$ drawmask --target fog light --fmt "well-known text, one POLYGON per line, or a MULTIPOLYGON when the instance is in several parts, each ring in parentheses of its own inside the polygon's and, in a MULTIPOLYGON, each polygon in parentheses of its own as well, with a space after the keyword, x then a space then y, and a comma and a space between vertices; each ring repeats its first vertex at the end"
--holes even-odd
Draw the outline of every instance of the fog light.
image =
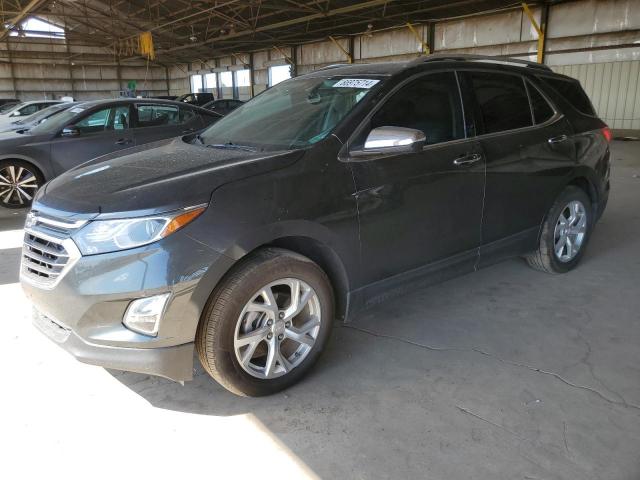
POLYGON ((157 336, 160 321, 168 299, 171 293, 166 293, 158 295, 135 300, 130 303, 125 313, 123 322, 126 327, 135 332, 151 336, 157 336))

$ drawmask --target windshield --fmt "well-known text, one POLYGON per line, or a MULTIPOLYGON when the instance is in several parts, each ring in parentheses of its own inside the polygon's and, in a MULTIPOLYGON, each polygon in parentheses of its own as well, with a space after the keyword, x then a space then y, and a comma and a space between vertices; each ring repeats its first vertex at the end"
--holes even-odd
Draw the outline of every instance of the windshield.
POLYGON ((22 104, 23 103, 8 103, 10 104, 6 104, 0 107, 0 113, 6 113, 22 104))
POLYGON ((262 93, 217 122, 202 133, 200 138, 205 145, 222 147, 247 146, 262 150, 304 148, 325 138, 344 117, 380 82, 376 79, 334 78, 300 78, 283 82, 262 93))
POLYGON ((20 124, 27 123, 32 123, 37 124, 43 120, 64 110, 71 107, 74 104, 68 103, 64 103, 62 104, 56 104, 41 110, 33 114, 22 120, 15 122, 20 124))
POLYGON ((29 133, 34 134, 44 134, 53 133, 73 123, 72 121, 77 115, 85 110, 81 104, 67 109, 44 122, 41 123, 29 130, 29 133))

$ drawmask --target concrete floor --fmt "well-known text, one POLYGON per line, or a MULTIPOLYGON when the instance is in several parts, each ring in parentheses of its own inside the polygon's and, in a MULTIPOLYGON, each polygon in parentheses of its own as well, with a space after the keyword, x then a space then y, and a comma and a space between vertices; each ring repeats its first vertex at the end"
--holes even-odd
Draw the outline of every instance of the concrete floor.
POLYGON ((348 327, 335 328, 329 349, 306 381, 284 393, 261 399, 240 399, 224 391, 199 369, 196 379, 184 386, 144 375, 108 371, 79 363, 33 329, 28 321, 28 307, 17 283, 21 216, 4 211, 0 223, 0 294, 3 325, 0 348, 3 385, 1 397, 3 460, 0 465, 1 478, 85 478, 134 477, 204 474, 206 478, 250 477, 353 479, 404 478, 454 479, 640 479, 640 142, 615 142, 612 194, 608 209, 595 232, 584 261, 577 270, 558 277, 530 270, 521 260, 513 260, 386 303, 361 315, 348 327))

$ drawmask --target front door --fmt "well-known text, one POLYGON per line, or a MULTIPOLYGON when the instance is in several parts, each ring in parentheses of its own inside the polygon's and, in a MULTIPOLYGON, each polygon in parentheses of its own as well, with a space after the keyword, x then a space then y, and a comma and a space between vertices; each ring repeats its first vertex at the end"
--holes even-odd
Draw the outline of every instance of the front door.
POLYGON ((381 126, 404 127, 423 131, 427 139, 426 146, 418 152, 350 161, 354 176, 360 221, 361 235, 362 268, 366 283, 376 282, 406 272, 418 274, 454 264, 471 269, 477 258, 477 250, 480 244, 485 168, 483 154, 479 145, 473 138, 466 139, 464 115, 456 76, 452 71, 424 75, 404 85, 390 97, 374 115, 364 133, 381 126))
POLYGON ((62 136, 62 131, 51 143, 51 157, 54 170, 59 174, 96 157, 134 146, 133 136, 129 128, 130 112, 129 105, 121 105, 119 106, 111 106, 90 112, 73 126, 77 131, 77 136, 62 136))

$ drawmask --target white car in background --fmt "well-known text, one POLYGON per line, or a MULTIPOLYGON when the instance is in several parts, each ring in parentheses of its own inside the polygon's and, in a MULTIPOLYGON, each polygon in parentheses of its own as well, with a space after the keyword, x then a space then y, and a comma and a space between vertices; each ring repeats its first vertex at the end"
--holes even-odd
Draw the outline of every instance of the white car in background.
POLYGON ((39 100, 37 101, 30 101, 17 104, 12 107, 5 110, 0 110, 0 129, 3 129, 14 121, 22 119, 52 105, 62 103, 60 100, 39 100))

